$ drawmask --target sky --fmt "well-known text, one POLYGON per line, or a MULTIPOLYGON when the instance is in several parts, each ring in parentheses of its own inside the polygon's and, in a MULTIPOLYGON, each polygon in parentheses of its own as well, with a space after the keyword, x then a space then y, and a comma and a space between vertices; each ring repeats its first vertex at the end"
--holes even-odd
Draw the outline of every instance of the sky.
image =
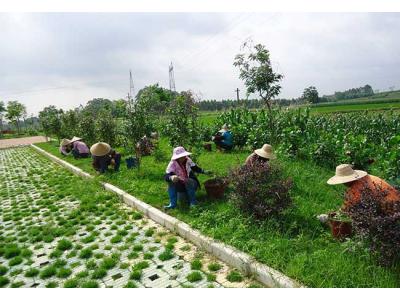
POLYGON ((338 91, 370 84, 375 90, 400 89, 400 13, 182 13, 0 13, 0 101, 16 100, 26 105, 29 115, 35 115, 46 106, 53 105, 63 109, 72 109, 94 98, 120 99, 125 97, 129 91, 129 70, 132 70, 135 92, 147 85, 158 83, 164 87, 169 88, 168 65, 173 62, 176 90, 192 90, 203 99, 227 99, 236 97, 235 89, 239 88, 241 97, 247 97, 237 68, 233 66, 234 56, 241 52, 241 45, 247 40, 264 44, 270 52, 274 70, 284 75, 280 98, 298 98, 306 87, 314 85, 322 96, 338 91))

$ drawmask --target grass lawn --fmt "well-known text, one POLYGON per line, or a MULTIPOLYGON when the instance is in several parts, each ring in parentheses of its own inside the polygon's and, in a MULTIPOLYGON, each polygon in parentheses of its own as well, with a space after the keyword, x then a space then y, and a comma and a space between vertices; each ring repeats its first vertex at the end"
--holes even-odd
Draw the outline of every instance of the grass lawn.
MULTIPOLYGON (((179 209, 167 212, 190 224, 205 234, 222 241, 254 256, 257 260, 274 268, 310 287, 400 287, 398 268, 385 268, 378 266, 370 256, 366 248, 359 245, 354 239, 341 243, 333 239, 328 228, 322 226, 315 216, 339 208, 342 202, 343 187, 339 186, 334 187, 326 185, 326 180, 335 172, 316 166, 313 163, 282 158, 278 159, 288 176, 292 177, 295 184, 292 193, 295 205, 278 218, 272 218, 259 224, 250 218, 242 215, 227 199, 215 201, 207 198, 203 187, 198 193, 199 206, 191 210, 181 202, 179 209)), ((100 180, 106 181, 116 185, 157 208, 161 208, 168 203, 167 188, 163 176, 172 151, 165 140, 161 139, 160 148, 165 154, 165 160, 158 162, 151 156, 143 158, 140 170, 128 170, 123 164, 119 173, 110 172, 105 175, 98 176, 100 180)), ((245 151, 234 151, 229 154, 214 152, 195 153, 200 167, 213 171, 218 174, 226 174, 230 168, 242 163, 249 153, 245 151)), ((65 160, 93 174, 90 159, 76 160, 66 156, 65 160)), ((52 143, 36 144, 43 149, 59 157, 57 144, 52 143)), ((200 182, 204 182, 208 177, 204 175, 199 175, 200 182)))

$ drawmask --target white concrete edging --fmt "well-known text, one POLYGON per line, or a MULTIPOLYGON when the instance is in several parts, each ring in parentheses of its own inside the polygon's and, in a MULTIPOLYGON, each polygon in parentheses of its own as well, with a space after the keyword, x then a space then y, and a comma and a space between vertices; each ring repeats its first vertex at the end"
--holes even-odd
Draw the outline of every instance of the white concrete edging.
MULTIPOLYGON (((101 184, 106 190, 117 194, 122 201, 127 205, 133 207, 151 219, 156 222, 189 241, 201 249, 209 253, 233 267, 238 269, 247 275, 252 275, 255 279, 269 287, 299 288, 304 286, 276 270, 258 262, 251 256, 230 246, 224 244, 202 234, 198 231, 192 228, 187 224, 171 216, 125 192, 121 189, 109 183, 101 182, 101 184)), ((61 165, 79 176, 89 179, 94 179, 95 177, 59 158, 32 144, 31 147, 51 160, 61 165)))

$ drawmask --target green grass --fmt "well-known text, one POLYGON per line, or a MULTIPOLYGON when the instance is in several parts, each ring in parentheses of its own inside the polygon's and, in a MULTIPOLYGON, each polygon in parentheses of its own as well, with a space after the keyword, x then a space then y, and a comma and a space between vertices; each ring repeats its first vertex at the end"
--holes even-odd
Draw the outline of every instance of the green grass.
POLYGON ((195 271, 191 272, 191 273, 186 276, 188 277, 186 277, 188 281, 192 283, 195 282, 199 281, 203 279, 203 277, 201 273, 197 271, 195 271))
POLYGON ((242 275, 238 272, 234 270, 233 270, 226 276, 228 277, 226 277, 228 281, 233 282, 241 282, 243 279, 242 275))
MULTIPOLYGON (((216 201, 208 199, 203 188, 197 192, 198 208, 190 210, 187 204, 179 203, 178 209, 166 212, 189 224, 203 233, 237 248, 255 257, 258 261, 276 269, 310 287, 400 287, 398 279, 399 267, 385 268, 378 265, 365 249, 354 247, 355 242, 341 243, 333 238, 328 228, 322 226, 315 216, 335 210, 342 205, 344 188, 340 186, 330 186, 325 183, 335 171, 320 167, 310 162, 293 160, 280 156, 278 160, 282 165, 285 173, 293 179, 294 185, 292 190, 293 206, 278 217, 274 217, 262 222, 257 222, 242 214, 226 199, 216 201)), ((123 164, 119 173, 112 172, 96 177, 100 180, 110 182, 151 205, 161 209, 169 200, 165 190, 166 184, 162 178, 168 161, 161 163, 155 161, 152 156, 143 157, 141 170, 134 169, 128 170, 123 164)), ((199 152, 193 149, 198 158, 199 166, 219 173, 227 173, 230 168, 244 162, 250 151, 233 151, 229 153, 209 152, 199 152)), ((90 159, 75 160, 68 157, 64 159, 92 174, 90 159)), ((50 143, 37 144, 45 150, 59 157, 58 148, 50 143)), ((160 142, 161 149, 169 156, 172 151, 164 139, 160 142)), ((161 259, 169 258, 173 253, 168 250, 161 254, 161 259)), ((201 183, 210 177, 203 175, 198 175, 201 183)))

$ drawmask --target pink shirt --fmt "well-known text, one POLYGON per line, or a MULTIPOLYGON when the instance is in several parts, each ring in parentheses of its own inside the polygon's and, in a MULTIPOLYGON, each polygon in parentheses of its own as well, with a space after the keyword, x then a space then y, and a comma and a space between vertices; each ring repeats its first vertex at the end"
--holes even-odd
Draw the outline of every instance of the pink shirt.
POLYGON ((77 141, 73 143, 73 149, 79 150, 78 151, 78 152, 83 154, 84 153, 89 153, 89 149, 85 143, 81 141, 77 141))

